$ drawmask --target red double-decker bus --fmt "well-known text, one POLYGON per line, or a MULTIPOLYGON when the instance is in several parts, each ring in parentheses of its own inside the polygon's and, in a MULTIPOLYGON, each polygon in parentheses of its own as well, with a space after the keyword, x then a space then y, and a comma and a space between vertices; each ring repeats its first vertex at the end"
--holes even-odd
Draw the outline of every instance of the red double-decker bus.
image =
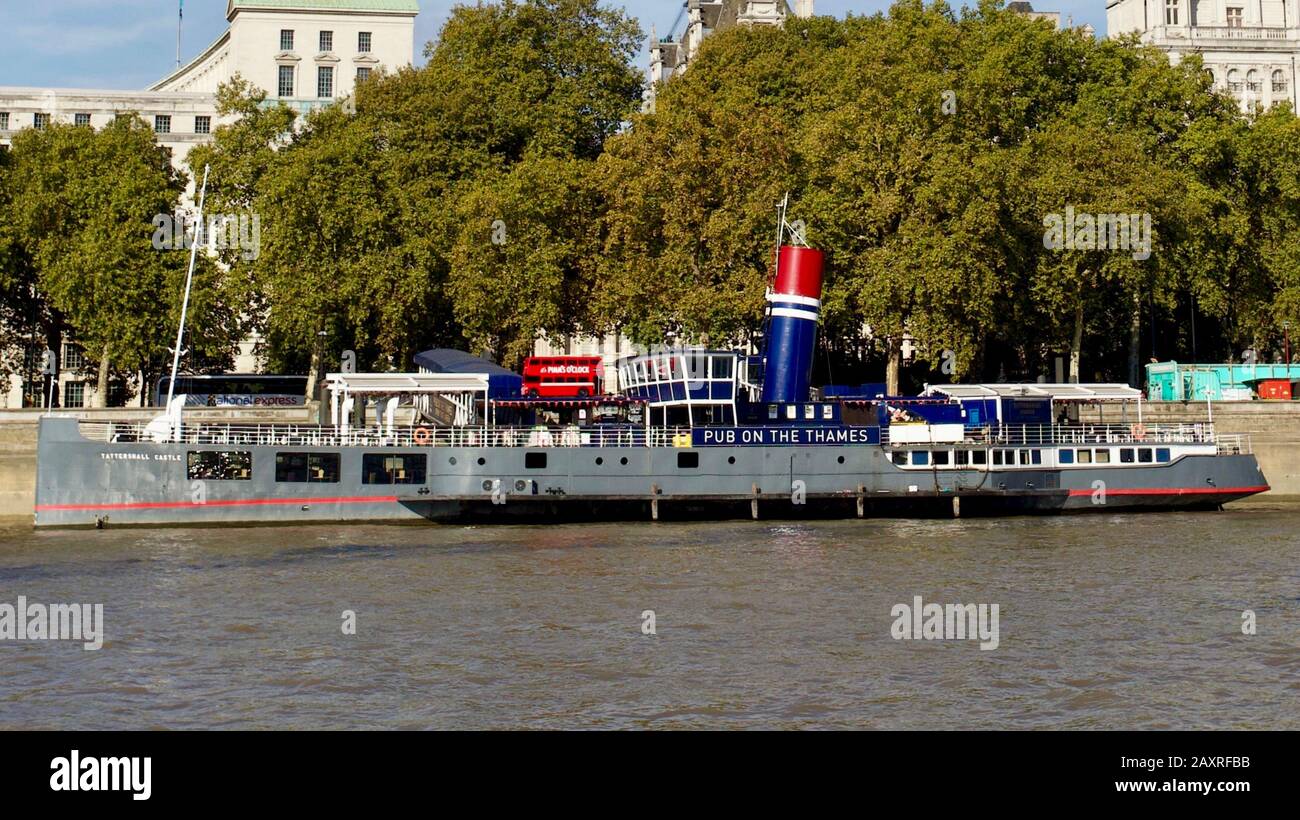
POLYGON ((598 356, 542 356, 526 358, 523 370, 523 394, 530 397, 585 397, 599 395, 603 392, 603 359, 598 356))

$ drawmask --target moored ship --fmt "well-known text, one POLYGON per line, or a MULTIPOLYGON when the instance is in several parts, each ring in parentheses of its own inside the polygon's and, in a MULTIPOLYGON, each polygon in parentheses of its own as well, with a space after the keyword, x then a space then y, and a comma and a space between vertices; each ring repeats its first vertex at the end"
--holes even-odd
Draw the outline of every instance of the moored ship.
POLYGON ((616 363, 618 392, 596 395, 593 371, 537 368, 528 384, 511 372, 458 351, 430 351, 416 373, 329 374, 329 425, 187 422, 180 395, 152 422, 102 422, 50 415, 40 421, 35 517, 36 526, 175 525, 385 521, 835 517, 967 515, 1210 508, 1269 489, 1245 437, 1217 433, 1212 424, 1144 426, 1139 391, 1124 385, 938 385, 915 397, 883 396, 878 389, 810 386, 821 290, 822 256, 812 248, 782 244, 768 289, 764 355, 686 347, 631 356, 616 363), (1077 412, 1080 405, 1119 407, 1120 423, 1084 423, 1077 412), (546 388, 567 383, 581 389, 568 397, 546 388))

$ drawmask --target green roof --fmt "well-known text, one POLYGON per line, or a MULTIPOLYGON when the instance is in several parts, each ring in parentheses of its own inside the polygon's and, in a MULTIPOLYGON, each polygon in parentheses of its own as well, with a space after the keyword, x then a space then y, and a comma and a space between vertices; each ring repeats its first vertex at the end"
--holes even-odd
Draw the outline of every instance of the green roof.
POLYGON ((230 15, 238 8, 275 9, 314 9, 336 11, 407 12, 418 13, 418 0, 230 0, 228 11, 230 15))

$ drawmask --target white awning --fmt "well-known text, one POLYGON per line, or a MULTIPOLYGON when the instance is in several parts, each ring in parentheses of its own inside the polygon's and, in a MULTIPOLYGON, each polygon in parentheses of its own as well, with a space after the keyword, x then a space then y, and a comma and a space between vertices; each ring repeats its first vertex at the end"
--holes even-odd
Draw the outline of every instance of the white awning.
POLYGON ((379 394, 431 394, 486 393, 488 386, 488 374, 440 373, 358 373, 352 374, 332 373, 326 375, 326 385, 333 392, 344 392, 350 395, 379 394))
POLYGON ((953 384, 928 386, 923 395, 941 395, 956 399, 1003 398, 1045 398, 1056 401, 1106 402, 1121 401, 1138 401, 1143 395, 1142 391, 1121 383, 1097 383, 1085 384, 1063 383, 1028 383, 1024 384, 953 384))

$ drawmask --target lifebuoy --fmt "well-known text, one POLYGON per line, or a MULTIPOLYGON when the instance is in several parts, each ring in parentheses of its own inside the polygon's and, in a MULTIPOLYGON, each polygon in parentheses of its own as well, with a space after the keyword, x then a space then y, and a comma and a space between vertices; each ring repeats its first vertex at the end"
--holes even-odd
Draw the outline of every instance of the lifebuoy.
POLYGON ((1131 425, 1131 434, 1136 441, 1144 441, 1146 437, 1147 431, 1144 425, 1140 423, 1131 425))
POLYGON ((431 432, 425 427, 421 426, 416 428, 413 434, 413 440, 416 445, 426 445, 430 443, 432 439, 431 432))

